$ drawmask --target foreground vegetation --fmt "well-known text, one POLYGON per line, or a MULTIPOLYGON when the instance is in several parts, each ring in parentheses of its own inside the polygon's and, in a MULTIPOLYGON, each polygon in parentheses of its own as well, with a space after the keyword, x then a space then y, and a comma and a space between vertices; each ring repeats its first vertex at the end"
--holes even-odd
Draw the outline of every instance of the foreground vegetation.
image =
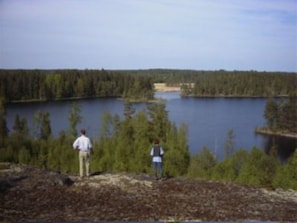
MULTIPOLYGON (((164 104, 154 103, 146 110, 135 113, 130 103, 125 103, 124 116, 122 120, 119 115, 112 115, 107 111, 104 116, 100 134, 97 139, 92 139, 94 147, 91 166, 92 172, 120 172, 151 173, 151 164, 150 149, 154 138, 159 138, 165 151, 164 162, 164 168, 167 176, 184 176, 214 180, 229 181, 234 181, 239 183, 271 187, 277 187, 297 189, 297 151, 284 163, 279 162, 276 155, 276 148, 271 148, 270 154, 266 154, 258 148, 254 148, 249 152, 245 150, 232 151, 232 129, 227 136, 225 146, 225 159, 217 160, 207 147, 198 154, 190 156, 187 141, 187 125, 182 125, 178 127, 168 119, 168 115, 164 104)), ((69 173, 78 173, 78 159, 77 154, 72 148, 72 144, 77 135, 76 125, 83 119, 80 113, 80 109, 77 104, 73 104, 69 116, 69 127, 56 138, 52 137, 49 113, 36 112, 35 116, 33 134, 30 136, 26 119, 17 116, 12 130, 9 134, 6 124, 4 103, 0 105, 0 114, 1 129, 0 136, 0 161, 4 161, 28 164, 69 173)))

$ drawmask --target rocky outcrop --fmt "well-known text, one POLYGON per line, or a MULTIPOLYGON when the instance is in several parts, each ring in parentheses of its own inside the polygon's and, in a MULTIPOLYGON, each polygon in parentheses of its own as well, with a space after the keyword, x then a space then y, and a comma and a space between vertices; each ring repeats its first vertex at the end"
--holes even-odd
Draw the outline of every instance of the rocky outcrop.
POLYGON ((72 185, 74 182, 66 175, 59 172, 36 168, 37 167, 30 167, 22 165, 18 165, 6 163, 2 163, 2 168, 0 171, 1 175, 0 186, 0 190, 4 190, 16 186, 21 186, 25 188, 28 187, 45 187, 59 185, 72 185))
POLYGON ((58 172, 17 165, 7 164, 0 172, 0 221, 11 222, 18 222, 77 221, 187 221, 235 221, 246 220, 269 221, 297 221, 297 191, 272 190, 229 183, 177 178, 165 179, 158 181, 153 180, 149 175, 121 174, 111 174, 107 173, 94 175, 88 178, 82 179, 76 176, 69 176, 58 172))

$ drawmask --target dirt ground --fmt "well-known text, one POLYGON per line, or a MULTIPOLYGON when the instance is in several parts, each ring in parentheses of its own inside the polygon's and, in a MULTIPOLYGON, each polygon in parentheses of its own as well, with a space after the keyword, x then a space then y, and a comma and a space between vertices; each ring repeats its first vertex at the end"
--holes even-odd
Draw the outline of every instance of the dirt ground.
POLYGON ((0 176, 0 222, 58 222, 123 221, 160 221, 164 222, 191 221, 297 221, 297 191, 272 190, 229 183, 207 181, 203 180, 192 180, 180 178, 172 178, 155 181, 148 175, 118 174, 97 174, 85 179, 80 179, 76 176, 69 176, 52 171, 9 164, 5 164, 6 168, 1 167, 0 176))

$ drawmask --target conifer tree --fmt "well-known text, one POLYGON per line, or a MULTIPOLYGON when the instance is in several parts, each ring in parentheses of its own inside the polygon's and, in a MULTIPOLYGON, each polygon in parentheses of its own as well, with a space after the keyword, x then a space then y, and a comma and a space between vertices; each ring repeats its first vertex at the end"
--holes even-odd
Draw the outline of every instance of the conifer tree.
POLYGON ((134 161, 130 164, 133 166, 133 170, 136 172, 142 172, 146 173, 150 171, 151 159, 150 154, 151 144, 149 136, 149 123, 145 112, 143 111, 139 111, 135 116, 133 120, 133 127, 135 131, 134 134, 134 147, 135 151, 134 156, 134 161))
POLYGON ((261 150, 255 147, 254 147, 250 153, 239 174, 238 178, 238 182, 253 185, 261 185, 270 186, 272 185, 273 177, 276 171, 277 164, 277 160, 273 157, 266 154, 261 150))
POLYGON ((115 156, 115 152, 117 147, 117 143, 116 139, 120 130, 120 125, 121 125, 119 116, 117 114, 113 116, 107 111, 105 111, 102 117, 102 122, 100 134, 99 141, 95 146, 94 150, 94 154, 93 156, 96 161, 91 163, 92 167, 93 168, 99 171, 114 171, 115 156))
POLYGON ((188 169, 190 156, 189 155, 188 147, 186 138, 187 136, 187 127, 184 125, 178 128, 176 126, 174 123, 171 123, 171 127, 167 134, 168 135, 166 144, 165 142, 164 145, 165 149, 164 147, 165 152, 164 159, 164 166, 165 172, 171 176, 178 176, 186 174, 188 169))
POLYGON ((278 109, 279 111, 278 104, 273 100, 274 99, 270 97, 267 101, 265 107, 264 116, 267 122, 269 128, 273 130, 275 130, 277 128, 278 124, 279 114, 278 109))
POLYGON ((6 110, 5 103, 4 99, 0 98, 0 149, 3 146, 6 139, 8 135, 8 131, 6 119, 6 110))
POLYGON ((290 97, 290 98, 283 103, 280 107, 279 124, 282 130, 290 131, 293 132, 297 132, 297 98, 290 97))
POLYGON ((291 189, 297 190, 297 150, 295 150, 295 151, 292 156, 291 156, 287 162, 281 165, 278 165, 277 169, 272 182, 274 188, 278 188, 291 189))
POLYGON ((216 164, 216 161, 214 156, 207 147, 203 147, 202 151, 198 154, 197 155, 193 155, 191 158, 188 174, 189 176, 194 177, 199 177, 207 179, 210 179, 212 175, 212 171, 216 164))
POLYGON ((82 121, 81 110, 80 106, 77 103, 73 103, 71 106, 71 110, 70 114, 68 118, 70 125, 70 129, 69 127, 70 134, 72 137, 76 137, 77 135, 77 128, 76 130, 77 124, 78 124, 82 121))
POLYGON ((169 122, 168 115, 168 111, 167 113, 165 104, 161 103, 155 103, 148 107, 148 112, 150 120, 150 124, 151 132, 150 130, 151 136, 150 135, 152 141, 155 138, 157 138, 164 142, 166 142, 168 128, 170 127, 169 122))
POLYGON ((230 158, 233 152, 234 148, 234 139, 235 137, 233 129, 229 129, 227 133, 227 137, 225 143, 225 154, 226 158, 230 158))
POLYGON ((31 158, 30 155, 29 151, 23 146, 22 146, 19 151, 18 156, 18 162, 24 164, 29 164, 31 158))
POLYGON ((16 133, 23 136, 23 137, 27 137, 29 134, 29 129, 28 127, 26 118, 20 118, 18 114, 15 117, 15 119, 13 127, 14 133, 16 133))
POLYGON ((41 139, 47 140, 51 135, 52 134, 51 125, 50 116, 49 112, 45 112, 47 113, 43 114, 42 120, 41 131, 41 139))

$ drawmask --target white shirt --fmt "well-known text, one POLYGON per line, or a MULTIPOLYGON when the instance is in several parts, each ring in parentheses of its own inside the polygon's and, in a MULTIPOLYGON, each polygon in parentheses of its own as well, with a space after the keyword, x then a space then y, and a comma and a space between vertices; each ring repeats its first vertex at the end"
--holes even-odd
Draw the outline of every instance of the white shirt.
POLYGON ((151 150, 151 155, 153 158, 152 157, 152 162, 162 162, 162 157, 160 157, 164 154, 164 152, 161 146, 160 147, 160 154, 161 156, 153 156, 154 154, 153 155, 154 151, 154 146, 151 150))
POLYGON ((84 135, 82 135, 76 139, 73 144, 73 148, 75 149, 79 149, 81 151, 85 151, 85 152, 89 151, 92 147, 92 145, 90 139, 84 135))

